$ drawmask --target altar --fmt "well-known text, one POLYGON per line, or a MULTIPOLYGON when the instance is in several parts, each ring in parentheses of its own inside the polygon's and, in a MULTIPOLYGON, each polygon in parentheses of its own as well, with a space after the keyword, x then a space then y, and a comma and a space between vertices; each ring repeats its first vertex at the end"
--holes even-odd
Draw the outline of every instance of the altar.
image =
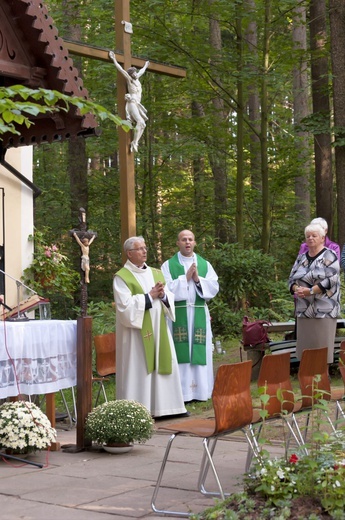
POLYGON ((6 321, 0 322, 0 399, 24 395, 50 394, 76 385, 76 368, 77 322, 73 320, 30 320, 24 321, 10 322, 6 321))
MULTIPOLYGON (((77 321, 55 320, 29 320, 12 322, 6 321, 0 322, 0 399, 23 397, 42 394, 46 395, 46 414, 54 428, 55 426, 55 392, 77 385, 77 321)), ((50 449, 54 450, 59 449, 59 443, 54 443, 50 449)))

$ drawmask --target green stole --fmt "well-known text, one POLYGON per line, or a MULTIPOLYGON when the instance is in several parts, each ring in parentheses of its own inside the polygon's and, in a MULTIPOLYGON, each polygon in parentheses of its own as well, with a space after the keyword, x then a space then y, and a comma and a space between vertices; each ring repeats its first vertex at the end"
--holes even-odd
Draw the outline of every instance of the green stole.
MULTIPOLYGON (((190 359, 189 341, 188 334, 187 304, 186 301, 175 301, 176 320, 173 324, 173 336, 177 357, 178 363, 189 363, 197 365, 206 365, 206 323, 205 300, 196 293, 194 308, 195 312, 194 317, 194 332, 192 344, 192 358, 190 359)), ((184 266, 180 264, 177 252, 173 257, 169 259, 169 268, 172 279, 176 279, 181 275, 185 274, 184 266)), ((196 254, 198 273, 204 278, 208 272, 207 261, 200 256, 196 254)))
MULTIPOLYGON (((158 362, 158 374, 167 375, 172 373, 172 357, 168 334, 168 329, 163 310, 161 308, 160 329, 160 336, 158 362)), ((150 375, 155 369, 155 345, 151 315, 148 308, 144 313, 144 317, 141 330, 141 334, 144 346, 146 361, 147 371, 150 375)), ((116 274, 118 276, 125 282, 133 295, 138 294, 145 294, 143 289, 131 271, 123 266, 116 274)), ((163 282, 165 285, 165 280, 161 271, 157 269, 151 268, 155 284, 159 281, 163 282)))

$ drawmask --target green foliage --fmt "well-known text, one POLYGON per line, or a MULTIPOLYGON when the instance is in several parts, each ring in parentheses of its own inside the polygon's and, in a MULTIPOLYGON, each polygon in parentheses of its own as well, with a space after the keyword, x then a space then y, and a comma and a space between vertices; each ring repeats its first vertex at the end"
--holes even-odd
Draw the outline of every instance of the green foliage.
POLYGON ((88 438, 101 444, 124 443, 132 443, 136 441, 140 443, 144 443, 153 436, 154 422, 150 413, 145 406, 138 402, 129 400, 117 400, 115 401, 109 401, 97 407, 87 415, 85 426, 85 434, 88 438))
POLYGON ((114 332, 115 328, 115 307, 113 302, 97 302, 89 301, 87 309, 87 315, 93 318, 92 323, 92 330, 93 336, 98 335, 114 332))
POLYGON ((30 266, 24 270, 22 279, 25 285, 36 291, 39 295, 49 299, 52 307, 52 315, 56 318, 64 319, 64 300, 68 300, 72 301, 80 279, 80 275, 72 268, 71 263, 66 255, 62 254, 62 250, 60 244, 56 243, 49 243, 48 239, 49 229, 44 227, 43 231, 35 230, 34 235, 29 235, 28 240, 34 242, 34 249, 33 258, 30 266))
POLYGON ((264 463, 255 467, 255 471, 244 480, 249 494, 253 493, 262 495, 270 506, 280 507, 284 504, 288 504, 290 500, 299 496, 320 498, 323 508, 335 518, 334 514, 344 511, 345 505, 345 461, 344 457, 345 431, 337 431, 321 443, 319 449, 309 455, 299 456, 293 453, 287 460, 283 458, 266 459, 264 463))
POLYGON ((30 127, 32 123, 30 117, 38 115, 63 111, 67 112, 71 105, 77 107, 81 114, 92 113, 102 121, 109 118, 115 125, 121 125, 127 132, 130 127, 128 123, 110 112, 101 105, 85 99, 81 97, 72 97, 54 90, 42 89, 44 88, 33 89, 20 85, 14 85, 10 87, 0 87, 0 133, 9 132, 20 135, 20 131, 16 125, 23 125, 30 127))
POLYGON ((212 318, 212 326, 215 333, 225 336, 231 336, 240 334, 243 316, 247 314, 256 319, 260 318, 275 321, 283 321, 293 317, 293 302, 285 281, 276 282, 276 263, 274 257, 264 254, 260 250, 244 249, 237 244, 217 244, 217 248, 206 248, 206 254, 218 275, 219 279, 220 290, 217 296, 210 304, 210 310, 212 318))

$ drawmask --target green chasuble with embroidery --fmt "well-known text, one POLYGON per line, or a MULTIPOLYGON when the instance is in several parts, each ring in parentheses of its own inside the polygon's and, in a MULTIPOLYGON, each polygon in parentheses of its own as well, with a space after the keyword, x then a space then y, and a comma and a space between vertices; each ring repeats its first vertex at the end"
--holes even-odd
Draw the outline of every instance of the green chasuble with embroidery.
MULTIPOLYGON (((173 325, 173 336, 177 357, 178 363, 189 363, 197 365, 206 365, 206 323, 205 300, 196 293, 196 298, 194 304, 194 330, 192 342, 191 357, 190 356, 188 330, 187 301, 175 301, 175 307, 176 319, 173 325)), ((180 264, 177 252, 173 257, 169 259, 169 268, 172 279, 176 279, 181 275, 185 274, 184 266, 180 264)), ((198 272, 200 276, 205 277, 208 270, 207 261, 200 256, 196 254, 198 272)))
MULTIPOLYGON (((172 357, 168 334, 167 325, 164 314, 163 309, 161 309, 160 326, 160 336, 158 362, 158 373, 164 375, 168 375, 172 373, 172 357)), ((144 346, 147 369, 148 373, 152 373, 156 369, 155 364, 155 341, 151 317, 149 308, 144 313, 144 317, 141 330, 141 334, 144 346)), ((138 281, 131 271, 124 267, 116 273, 126 284, 133 295, 140 294, 145 294, 143 289, 138 281)), ((159 281, 165 284, 165 280, 161 271, 157 269, 151 268, 155 284, 159 281)))

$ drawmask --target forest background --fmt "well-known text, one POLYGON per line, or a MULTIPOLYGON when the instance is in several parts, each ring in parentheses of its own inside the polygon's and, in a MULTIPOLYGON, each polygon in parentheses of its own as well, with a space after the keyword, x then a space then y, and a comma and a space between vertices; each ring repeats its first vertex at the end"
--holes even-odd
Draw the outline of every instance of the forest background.
MULTIPOLYGON (((141 78, 143 89, 142 103, 147 109, 149 118, 135 158, 137 234, 143 235, 148 246, 148 265, 158 266, 175 252, 178 231, 187 228, 193 230, 198 245, 197 251, 211 261, 220 278, 220 293, 211 304, 214 333, 229 336, 239 333, 243 315, 280 320, 293 319, 293 302, 287 286, 287 279, 303 238, 303 230, 312 217, 323 216, 329 224, 329 236, 343 246, 345 239, 345 4, 340 0, 279 0, 131 0, 132 54, 146 60, 163 62, 187 68, 187 79, 175 79, 148 72, 141 78)), ((89 229, 97 231, 97 238, 90 247, 91 281, 88 287, 90 310, 97 314, 111 308, 113 275, 122 265, 120 227, 121 222, 117 131, 113 122, 101 123, 102 136, 86 139, 74 139, 67 143, 41 145, 34 150, 34 182, 43 192, 35 201, 35 227, 45 238, 47 244, 56 242, 79 270, 80 250, 68 233, 77 225, 79 207, 86 208, 89 229)), ((45 0, 46 4, 62 38, 115 51, 114 0, 45 0)), ((92 100, 116 114, 116 70, 113 64, 72 56, 92 100)), ((78 307, 78 291, 76 287, 73 308, 58 294, 42 291, 53 300, 54 317, 72 317, 78 307)))

